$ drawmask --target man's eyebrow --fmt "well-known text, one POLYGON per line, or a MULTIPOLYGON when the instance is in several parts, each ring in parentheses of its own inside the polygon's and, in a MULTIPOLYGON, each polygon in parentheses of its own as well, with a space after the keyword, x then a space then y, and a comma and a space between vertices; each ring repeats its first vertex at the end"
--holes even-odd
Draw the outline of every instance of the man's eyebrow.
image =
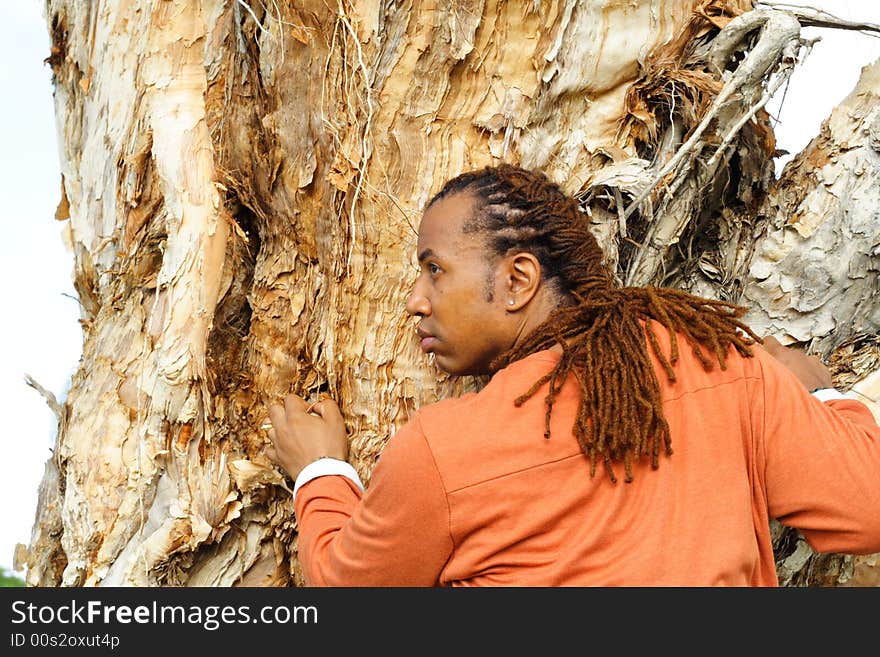
POLYGON ((430 257, 435 256, 435 254, 431 248, 426 248, 422 252, 418 254, 418 262, 422 262, 426 259, 430 257))

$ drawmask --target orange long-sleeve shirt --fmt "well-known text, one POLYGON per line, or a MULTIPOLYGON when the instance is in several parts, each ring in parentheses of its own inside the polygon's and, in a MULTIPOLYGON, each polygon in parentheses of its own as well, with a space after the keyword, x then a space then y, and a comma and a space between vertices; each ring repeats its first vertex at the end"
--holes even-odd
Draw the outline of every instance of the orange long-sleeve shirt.
MULTIPOLYGON (((846 398, 822 403, 810 395, 792 374, 758 346, 754 358, 743 358, 731 349, 726 370, 705 371, 687 347, 682 347, 674 384, 657 368, 674 453, 653 470, 645 460, 635 465, 633 483, 611 482, 600 465, 591 479, 588 463, 571 432, 579 389, 569 380, 554 405, 550 439, 544 439, 545 398, 541 391, 517 409, 512 402, 555 364, 559 354, 549 351, 538 352, 497 372, 483 390, 426 406, 390 439, 375 468, 366 494, 344 476, 322 476, 305 483, 296 493, 295 510, 299 523, 299 554, 308 585, 379 586, 481 585, 498 586, 777 586, 769 519, 797 528, 817 551, 862 554, 880 552, 880 430, 866 405, 846 398)), ((668 338, 660 342, 668 354, 668 338)))

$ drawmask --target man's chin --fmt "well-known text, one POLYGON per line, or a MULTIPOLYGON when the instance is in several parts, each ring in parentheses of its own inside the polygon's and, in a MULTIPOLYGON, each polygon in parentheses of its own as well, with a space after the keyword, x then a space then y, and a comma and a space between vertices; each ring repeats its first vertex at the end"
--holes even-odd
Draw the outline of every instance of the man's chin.
POLYGON ((435 366, 445 373, 451 376, 463 376, 467 374, 463 369, 451 359, 443 356, 435 352, 432 353, 435 366))
POLYGON ((450 359, 434 354, 434 363, 436 367, 450 376, 460 377, 465 376, 482 376, 490 374, 488 368, 463 365, 455 362, 450 359))
POLYGON ((437 368, 447 374, 452 375, 456 375, 454 366, 451 365, 448 360, 441 355, 439 355, 435 352, 431 352, 431 356, 434 364, 437 368))

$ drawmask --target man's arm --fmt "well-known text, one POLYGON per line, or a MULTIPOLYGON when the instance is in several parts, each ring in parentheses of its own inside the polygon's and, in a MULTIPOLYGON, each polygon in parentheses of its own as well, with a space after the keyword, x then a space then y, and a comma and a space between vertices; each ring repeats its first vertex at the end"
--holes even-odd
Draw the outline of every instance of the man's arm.
POLYGON ((348 463, 348 437, 338 405, 331 398, 311 405, 297 395, 288 395, 282 404, 269 407, 272 428, 268 431, 272 444, 266 451, 270 459, 283 467, 294 481, 294 500, 299 532, 298 551, 307 583, 313 586, 428 586, 435 585, 453 547, 449 529, 449 513, 444 490, 431 453, 417 420, 406 425, 388 442, 372 474, 370 486, 365 495, 358 475, 348 463))
POLYGON ((444 490, 428 446, 415 420, 403 428, 388 442, 372 474, 370 484, 365 494, 349 478, 337 476, 321 476, 301 486, 295 497, 295 510, 299 526, 299 554, 307 583, 312 586, 432 586, 438 584, 442 570, 452 552, 453 544, 449 528, 449 511, 444 490))
POLYGON ((794 374, 807 390, 811 392, 818 390, 834 388, 830 371, 816 355, 808 355, 800 349, 784 346, 775 337, 767 336, 762 340, 765 350, 794 374))
POLYGON ((754 409, 753 426, 762 427, 758 440, 760 460, 770 514, 784 524, 798 528, 816 551, 860 554, 880 551, 880 430, 869 409, 857 400, 838 399, 822 402, 809 392, 816 387, 830 388, 830 377, 816 358, 790 348, 783 359, 771 349, 756 349, 756 357, 763 373, 760 394, 754 409))

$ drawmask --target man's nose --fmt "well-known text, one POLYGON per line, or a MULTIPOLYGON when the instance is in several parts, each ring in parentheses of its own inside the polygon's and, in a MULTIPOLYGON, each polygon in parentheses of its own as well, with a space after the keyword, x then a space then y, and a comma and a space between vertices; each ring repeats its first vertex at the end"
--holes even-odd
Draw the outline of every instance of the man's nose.
POLYGON ((412 316, 425 316, 430 314, 430 304, 428 300, 417 284, 410 293, 407 299, 405 308, 407 313, 412 316))

